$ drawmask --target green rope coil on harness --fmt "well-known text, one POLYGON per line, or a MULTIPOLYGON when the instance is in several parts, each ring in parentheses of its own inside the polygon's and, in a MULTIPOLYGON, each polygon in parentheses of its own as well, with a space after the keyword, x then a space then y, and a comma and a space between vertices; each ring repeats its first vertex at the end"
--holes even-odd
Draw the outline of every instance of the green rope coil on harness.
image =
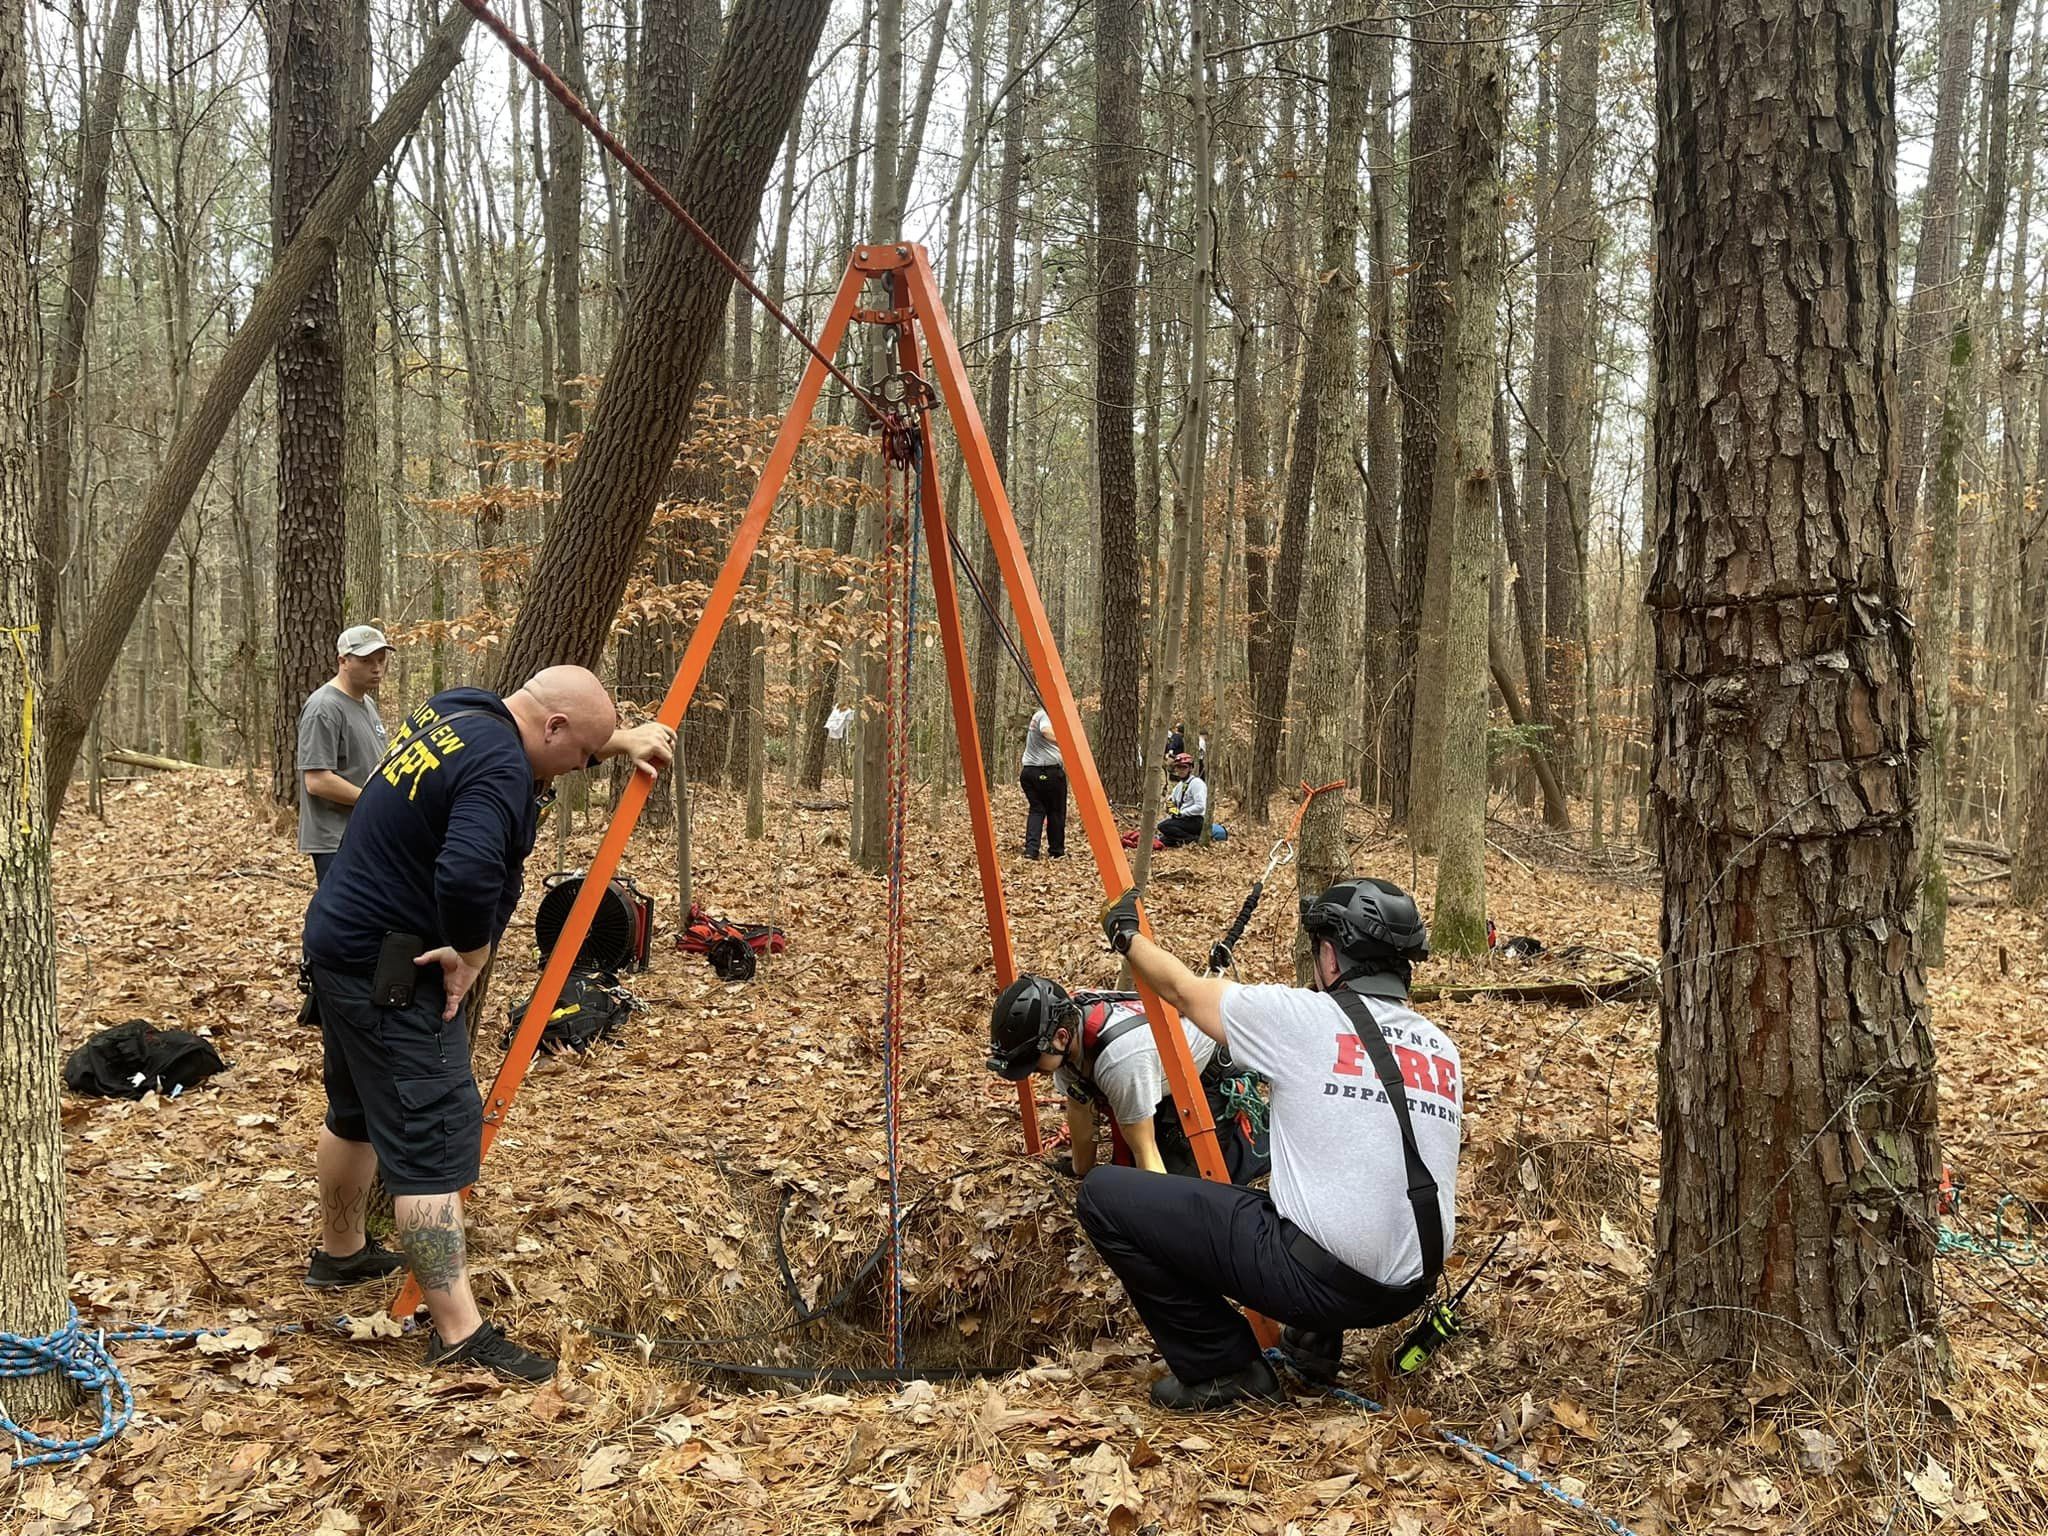
POLYGON ((1265 1135, 1268 1127, 1269 1101, 1262 1090, 1263 1079, 1250 1074, 1228 1077, 1218 1086, 1224 1102, 1226 1118, 1242 1118, 1254 1137, 1265 1135))

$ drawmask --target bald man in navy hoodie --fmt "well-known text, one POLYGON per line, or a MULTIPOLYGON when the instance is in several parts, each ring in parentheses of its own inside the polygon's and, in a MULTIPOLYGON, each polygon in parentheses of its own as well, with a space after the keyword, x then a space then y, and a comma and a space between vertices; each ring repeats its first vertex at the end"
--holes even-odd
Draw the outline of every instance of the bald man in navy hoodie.
POLYGON ((655 775, 672 760, 674 732, 656 723, 621 729, 615 705, 596 675, 581 667, 552 667, 506 697, 478 688, 448 689, 419 706, 395 734, 353 811, 348 836, 307 912, 304 942, 322 1025, 327 1113, 317 1157, 323 1231, 305 1280, 317 1288, 343 1287, 411 1268, 434 1322, 425 1347, 428 1365, 484 1369, 531 1383, 550 1379, 556 1362, 521 1347, 480 1316, 468 1279, 460 1196, 479 1170, 482 1105, 471 1066, 464 998, 500 938, 521 896, 524 866, 557 775, 624 755, 641 771, 655 775), (367 1238, 364 1223, 369 1186, 379 1173, 394 1198, 398 1254, 367 1238), (375 995, 381 955, 407 1003, 375 995))

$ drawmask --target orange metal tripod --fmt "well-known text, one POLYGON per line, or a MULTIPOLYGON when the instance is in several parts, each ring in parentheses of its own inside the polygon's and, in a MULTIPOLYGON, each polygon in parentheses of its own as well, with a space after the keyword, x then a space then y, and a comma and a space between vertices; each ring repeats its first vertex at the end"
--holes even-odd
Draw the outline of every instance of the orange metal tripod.
MULTIPOLYGON (((854 321, 894 327, 900 370, 924 378, 923 353, 929 351, 932 387, 947 412, 1065 762, 1105 895, 1118 896, 1133 883, 1118 832, 977 406, 924 248, 912 243, 857 247, 729 551, 656 719, 675 728, 687 710, 788 474, 829 372, 823 359, 835 356, 854 321), (861 292, 871 280, 887 285, 887 308, 860 309, 861 292)), ((913 424, 923 437, 922 492, 924 530, 997 984, 1006 987, 1017 975, 994 820, 975 718, 966 643, 951 565, 930 410, 922 410, 913 424)), ((637 772, 628 782, 485 1102, 481 1145, 486 1156, 498 1136, 653 782, 637 772)), ((1203 1177, 1229 1182, 1207 1103, 1178 1019, 1141 980, 1135 983, 1169 1079, 1173 1101, 1203 1177)), ((1027 1152, 1041 1151, 1032 1084, 1018 1085, 1027 1152)), ((422 1298, 410 1277, 392 1307, 394 1317, 410 1316, 422 1298)), ((1271 1326, 1254 1317, 1263 1342, 1273 1343, 1271 1326)))

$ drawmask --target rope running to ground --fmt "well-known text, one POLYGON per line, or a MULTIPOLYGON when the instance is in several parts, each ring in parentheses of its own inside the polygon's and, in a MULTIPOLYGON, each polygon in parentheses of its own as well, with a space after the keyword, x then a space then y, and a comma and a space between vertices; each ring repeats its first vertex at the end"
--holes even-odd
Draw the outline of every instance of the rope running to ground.
MULTIPOLYGON (((1582 1497, 1573 1494, 1504 1456, 1479 1445, 1467 1437, 1440 1426, 1433 1426, 1433 1433, 1444 1442, 1515 1478, 1548 1497, 1586 1516, 1614 1536, 1637 1536, 1632 1528, 1594 1508, 1582 1497)), ((1328 1396, 1376 1415, 1387 1411, 1384 1405, 1345 1388, 1330 1386, 1323 1389, 1328 1396)), ((1291 1368, 1292 1363, 1281 1350, 1268 1350, 1268 1359, 1291 1368)))
POLYGON ((1043 709, 1044 701, 1027 660, 1021 652, 1017 642, 1004 622, 994 601, 965 552, 950 522, 947 526, 947 537, 954 559, 975 595, 978 603, 1000 642, 1018 670, 1021 680, 1043 709))
POLYGON ((904 843, 907 814, 910 700, 915 643, 916 563, 921 543, 921 434, 915 424, 896 439, 904 450, 900 463, 885 464, 885 533, 892 558, 885 574, 888 678, 886 724, 888 754, 889 875, 885 948, 886 974, 884 1001, 885 1108, 889 1190, 890 1264, 888 1307, 893 1370, 903 1372, 907 1360, 903 1298, 902 1207, 900 1185, 900 1083, 904 956, 904 843), (903 494, 893 494, 893 484, 900 470, 903 494), (906 537, 898 522, 898 511, 909 524, 906 537))

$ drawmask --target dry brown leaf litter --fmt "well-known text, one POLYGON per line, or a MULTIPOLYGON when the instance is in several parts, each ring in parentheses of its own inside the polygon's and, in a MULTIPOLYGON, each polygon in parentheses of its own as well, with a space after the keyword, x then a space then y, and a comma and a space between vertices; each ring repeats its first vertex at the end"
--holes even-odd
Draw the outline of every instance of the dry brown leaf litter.
MULTIPOLYGON (((141 1412, 112 1455, 11 1480, 8 1527, 22 1530, 521 1533, 1202 1531, 1319 1535, 1592 1530, 1583 1518, 1436 1444, 1437 1420, 1525 1464, 1643 1532, 2039 1531, 2048 1527, 2048 1411, 2041 1392, 2048 1272, 1945 1263, 1951 1379, 1894 1358, 1868 1388, 1696 1373, 1662 1357, 1637 1326, 1655 1189, 1654 1005, 1434 1004, 1468 1063, 1462 1261, 1514 1227, 1471 1312, 1476 1331, 1414 1384, 1353 1380, 1394 1409, 1378 1419, 1308 1397, 1273 1415, 1174 1419, 1145 1406, 1151 1347, 1070 1221, 1070 1186, 1022 1160, 1014 1097, 978 1065, 991 978, 964 815, 947 807, 944 840, 913 834, 905 1134, 911 1356, 923 1362, 1019 1364, 1016 1375, 960 1385, 751 1392, 597 1347, 574 1320, 704 1338, 778 1328, 792 1318, 770 1242, 779 1210, 805 1305, 830 1300, 856 1273, 883 1231, 879 947, 883 888, 828 845, 838 814, 793 812, 767 842, 745 844, 736 801, 698 799, 696 899, 737 919, 784 923, 793 948, 740 988, 673 948, 672 849, 644 838, 628 867, 662 904, 655 969, 631 984, 650 1004, 623 1048, 538 1066, 494 1152, 472 1212, 472 1256, 486 1304, 524 1338, 558 1344, 570 1369, 538 1393, 424 1372, 414 1338, 345 1340, 321 1327, 333 1307, 297 1283, 314 1220, 311 1148, 321 1109, 318 1040, 293 1023, 295 944, 311 873, 226 778, 186 775, 111 790, 105 825, 74 810, 59 832, 58 933, 65 1046, 128 1016, 212 1032, 234 1070, 188 1097, 136 1105, 67 1101, 73 1293, 95 1322, 234 1325, 223 1339, 122 1349, 141 1412)), ((2048 966, 2034 922, 1991 909, 1954 918, 1951 966, 1933 981, 1947 1147, 1986 1217, 1995 1191, 2048 1191, 2047 1017, 2048 966)), ((1654 953, 1656 893, 1648 862, 1614 853, 1596 864, 1523 829, 1499 824, 1489 876, 1501 928, 1617 954, 1654 953)), ((1010 906, 1023 963, 1083 985, 1112 981, 1089 864, 1011 859, 1010 906)), ((1193 958, 1221 933, 1267 853, 1267 837, 1242 824, 1229 844, 1157 856, 1149 906, 1166 941, 1193 958)), ((830 1321, 704 1352, 763 1361, 878 1363, 887 1358, 875 1277, 830 1321)), ((1291 892, 1275 890, 1240 953, 1250 979, 1284 976, 1291 892)), ((1407 844, 1355 810, 1358 867, 1408 879, 1407 844)), ((524 955, 498 978, 478 1071, 493 1070, 503 1007, 532 984, 524 955)), ((1499 979, 1498 967, 1437 965, 1434 979, 1499 979)))

